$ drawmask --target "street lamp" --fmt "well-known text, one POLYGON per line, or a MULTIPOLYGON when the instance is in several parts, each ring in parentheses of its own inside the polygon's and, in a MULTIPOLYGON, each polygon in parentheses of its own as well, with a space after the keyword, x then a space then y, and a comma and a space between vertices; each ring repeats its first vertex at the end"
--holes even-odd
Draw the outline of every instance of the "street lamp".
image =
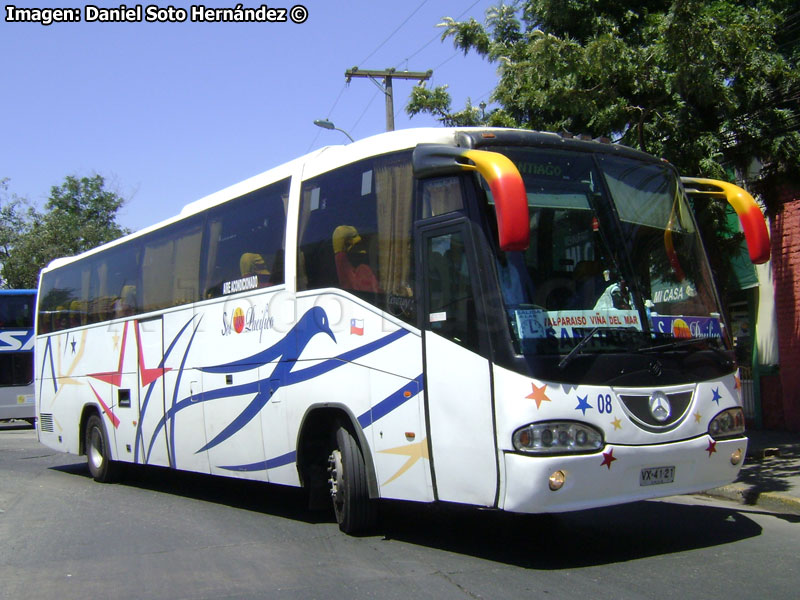
POLYGON ((334 130, 339 131, 346 135, 351 142, 354 142, 354 139, 345 130, 335 127, 334 123, 329 120, 325 119, 318 119, 314 120, 314 124, 319 127, 330 130, 334 130))

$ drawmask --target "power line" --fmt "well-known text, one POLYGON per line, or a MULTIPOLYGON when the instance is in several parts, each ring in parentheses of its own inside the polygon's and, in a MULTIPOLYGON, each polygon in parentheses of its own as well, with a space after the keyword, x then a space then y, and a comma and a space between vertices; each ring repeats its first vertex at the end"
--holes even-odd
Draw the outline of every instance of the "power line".
POLYGON ((427 2, 429 0, 423 0, 401 24, 382 42, 366 57, 358 64, 363 64, 370 58, 394 36, 427 2))
MULTIPOLYGON (((329 119, 333 111, 337 105, 344 92, 347 87, 347 84, 343 84, 343 85, 333 104, 327 114, 327 116, 329 119)), ((321 130, 317 130, 315 135, 310 144, 306 152, 310 152, 316 144, 319 137, 322 132, 321 130)))
MULTIPOLYGON (((408 62, 412 58, 418 54, 428 46, 435 41, 441 37, 441 35, 437 33, 427 42, 417 50, 413 53, 400 62, 408 62)), ((462 17, 483 0, 477 0, 465 10, 456 17, 455 16, 455 20, 461 19, 462 17)), ((394 66, 398 69, 400 63, 394 66)))
POLYGON ((376 90, 364 109, 361 114, 356 121, 351 127, 350 130, 353 131, 358 125, 367 112, 369 108, 378 94, 380 90, 376 90))
POLYGON ((332 106, 328 112, 327 117, 330 117, 332 113, 339 101, 344 92, 347 87, 347 86, 346 82, 342 87, 337 97, 332 106))
MULTIPOLYGON (((362 64, 374 55, 411 20, 414 15, 426 4, 428 0, 423 0, 384 40, 369 54, 359 63, 362 64)), ((408 61, 419 53, 440 37, 438 33, 417 50, 395 66, 395 68, 399 68, 400 64, 408 61)), ((373 102, 377 94, 374 94, 367 104, 364 110, 351 128, 352 131, 360 122, 373 102)), ((477 5, 484 0, 476 0, 471 4, 454 19, 460 19, 469 12, 477 5)), ((344 91, 344 87, 348 87, 346 83, 337 97, 328 113, 329 118, 339 101, 344 91)), ((452 60, 458 53, 457 51, 455 54, 440 64, 440 66, 452 60)), ((320 132, 318 132, 312 144, 315 144, 320 132)), ((394 110, 391 115, 394 116, 394 110)))
POLYGON ((384 70, 362 70, 357 67, 353 67, 345 72, 346 82, 350 82, 351 78, 358 77, 369 78, 379 87, 384 94, 386 99, 386 131, 394 131, 393 78, 405 80, 413 79, 422 82, 431 78, 432 71, 422 72, 397 71, 393 68, 384 70), (383 87, 378 83, 377 78, 383 78, 383 87))

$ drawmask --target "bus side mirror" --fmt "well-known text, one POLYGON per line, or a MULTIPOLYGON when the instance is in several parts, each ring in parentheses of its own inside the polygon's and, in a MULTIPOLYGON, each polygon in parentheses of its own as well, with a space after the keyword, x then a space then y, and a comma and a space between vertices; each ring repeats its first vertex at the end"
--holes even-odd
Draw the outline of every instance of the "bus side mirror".
POLYGON ((414 150, 412 160, 414 176, 419 179, 437 176, 453 175, 468 171, 477 171, 488 183, 495 206, 498 228, 499 248, 504 251, 522 251, 528 248, 530 235, 528 203, 523 180, 518 170, 511 160, 504 155, 495 152, 433 144, 419 144, 414 150))
POLYGON ((770 257, 770 241, 764 217, 759 206, 748 192, 736 185, 723 181, 710 179, 687 177, 680 177, 689 196, 724 196, 734 209, 741 223, 751 260, 754 264, 761 264, 767 262, 770 257))

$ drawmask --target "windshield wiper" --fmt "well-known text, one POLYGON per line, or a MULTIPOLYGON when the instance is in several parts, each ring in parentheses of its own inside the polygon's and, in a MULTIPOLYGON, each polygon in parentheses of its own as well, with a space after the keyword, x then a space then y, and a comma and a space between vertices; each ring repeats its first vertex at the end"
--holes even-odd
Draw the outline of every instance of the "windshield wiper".
POLYGON ((584 336, 568 354, 564 356, 558 364, 558 368, 564 368, 594 336, 599 330, 608 331, 624 331, 629 332, 638 331, 634 328, 630 327, 615 327, 595 326, 588 334, 584 336))
POLYGON ((583 346, 585 346, 588 342, 600 328, 600 326, 595 326, 587 335, 583 337, 569 353, 558 363, 558 367, 561 368, 565 367, 579 351, 583 346))

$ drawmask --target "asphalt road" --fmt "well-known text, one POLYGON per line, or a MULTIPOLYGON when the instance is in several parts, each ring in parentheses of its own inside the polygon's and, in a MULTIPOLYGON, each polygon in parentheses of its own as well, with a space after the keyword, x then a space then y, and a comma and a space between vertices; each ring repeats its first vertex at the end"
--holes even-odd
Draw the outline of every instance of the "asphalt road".
POLYGON ((0 424, 0 599, 103 599, 394 598, 541 598, 560 599, 746 598, 795 599, 800 593, 800 517, 766 513, 702 496, 685 496, 555 516, 517 516, 481 511, 434 508, 402 504, 385 505, 380 528, 372 535, 351 538, 341 533, 328 515, 307 512, 297 490, 155 469, 132 469, 121 484, 96 484, 88 475, 84 457, 59 454, 37 443, 34 430, 20 424, 0 424))

